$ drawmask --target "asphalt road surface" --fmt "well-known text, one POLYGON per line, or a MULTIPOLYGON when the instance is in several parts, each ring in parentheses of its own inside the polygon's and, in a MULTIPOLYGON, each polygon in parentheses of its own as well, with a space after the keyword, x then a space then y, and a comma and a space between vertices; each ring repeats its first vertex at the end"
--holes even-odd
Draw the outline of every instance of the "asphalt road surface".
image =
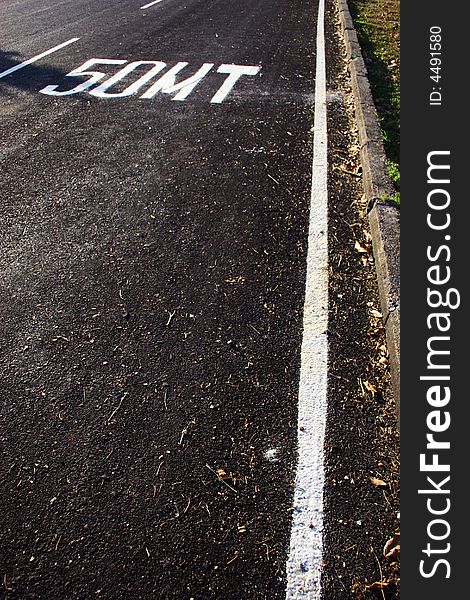
POLYGON ((297 419, 312 168, 317 12, 317 0, 162 0, 146 4, 146 0, 2 0, 0 56, 1 250, 0 312, 1 428, 0 573, 6 598, 71 599, 107 598, 256 599, 285 598, 297 453, 297 419))

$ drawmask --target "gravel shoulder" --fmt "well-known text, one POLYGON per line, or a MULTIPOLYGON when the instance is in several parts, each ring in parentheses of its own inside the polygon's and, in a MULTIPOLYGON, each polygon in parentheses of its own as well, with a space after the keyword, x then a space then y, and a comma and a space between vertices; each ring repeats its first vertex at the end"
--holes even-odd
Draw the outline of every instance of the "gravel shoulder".
POLYGON ((394 397, 392 393, 389 361, 379 301, 371 238, 368 227, 367 206, 362 191, 361 171, 357 130, 354 120, 353 101, 344 48, 340 38, 335 3, 327 2, 327 62, 329 110, 329 200, 330 204, 329 225, 330 236, 329 259, 330 268, 329 359, 329 408, 327 432, 325 509, 326 513, 323 593, 325 598, 395 599, 399 597, 399 564, 383 556, 384 545, 399 527, 399 439, 394 397))

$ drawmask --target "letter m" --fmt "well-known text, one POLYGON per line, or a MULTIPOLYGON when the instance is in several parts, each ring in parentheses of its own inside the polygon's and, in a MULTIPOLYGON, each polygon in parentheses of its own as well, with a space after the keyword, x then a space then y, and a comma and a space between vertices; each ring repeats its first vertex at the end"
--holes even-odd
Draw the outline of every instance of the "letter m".
POLYGON ((427 184, 449 184, 451 179, 435 179, 433 173, 436 170, 450 170, 450 164, 436 164, 433 162, 436 155, 439 156, 450 156, 450 151, 435 151, 428 153, 427 158, 428 169, 427 170, 427 184))
POLYGON ((437 350, 432 347, 433 342, 438 341, 449 341, 451 337, 447 336, 435 336, 428 339, 427 346, 428 351, 427 360, 428 365, 426 369, 450 369, 450 365, 437 365, 433 363, 433 357, 441 355, 450 355, 450 350, 437 350))
POLYGON ((186 62, 179 62, 152 85, 140 98, 151 99, 159 92, 167 94, 175 94, 173 100, 183 101, 201 81, 214 65, 213 63, 204 63, 200 69, 192 76, 176 84, 176 75, 189 64, 186 62))

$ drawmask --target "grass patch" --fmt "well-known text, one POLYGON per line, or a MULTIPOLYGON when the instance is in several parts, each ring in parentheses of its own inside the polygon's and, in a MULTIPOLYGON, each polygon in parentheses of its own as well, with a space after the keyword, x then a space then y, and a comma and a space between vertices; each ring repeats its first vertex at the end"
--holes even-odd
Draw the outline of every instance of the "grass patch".
POLYGON ((383 133, 384 145, 390 175, 398 194, 400 183, 399 159, 400 155, 400 0, 349 0, 350 11, 355 24, 368 72, 373 96, 383 133))

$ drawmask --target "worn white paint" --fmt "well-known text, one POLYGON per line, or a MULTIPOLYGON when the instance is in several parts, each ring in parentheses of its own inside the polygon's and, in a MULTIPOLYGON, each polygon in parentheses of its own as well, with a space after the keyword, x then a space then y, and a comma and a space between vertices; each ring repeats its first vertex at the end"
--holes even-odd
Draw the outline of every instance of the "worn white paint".
POLYGON ((0 73, 0 79, 9 75, 16 71, 29 65, 75 42, 81 38, 73 38, 42 53, 29 59, 10 68, 0 73))
POLYGON ((298 415, 298 463, 295 483, 294 506, 289 555, 287 565, 287 583, 286 596, 288 600, 300 599, 319 600, 321 596, 321 584, 323 545, 324 440, 327 408, 327 336, 328 314, 328 257, 327 234, 327 147, 325 50, 324 35, 324 0, 320 0, 318 13, 314 129, 314 143, 306 283, 304 307, 298 415))

